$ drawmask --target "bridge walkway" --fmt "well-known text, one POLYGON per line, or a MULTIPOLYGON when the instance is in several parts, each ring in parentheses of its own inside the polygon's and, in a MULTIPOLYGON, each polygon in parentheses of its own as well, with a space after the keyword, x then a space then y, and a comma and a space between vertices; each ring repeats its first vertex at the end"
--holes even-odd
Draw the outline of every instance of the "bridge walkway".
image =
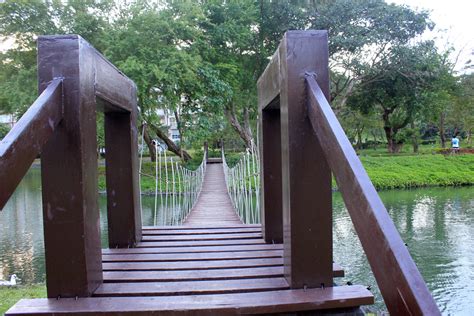
MULTIPOLYGON (((352 308, 373 303, 373 295, 360 285, 307 289, 291 289, 284 276, 283 244, 267 244, 262 238, 262 229, 260 224, 243 225, 232 206, 226 189, 222 163, 207 164, 204 182, 198 200, 183 226, 144 226, 142 240, 135 248, 121 249, 103 249, 102 260, 104 283, 98 287, 92 297, 75 299, 71 298, 22 300, 9 310, 8 315, 21 315, 27 313, 46 315, 61 314, 94 314, 99 312, 107 314, 136 315, 192 314, 199 315, 283 313, 310 310, 352 308)), ((333 277, 340 277, 344 275, 342 267, 333 264, 333 277)))

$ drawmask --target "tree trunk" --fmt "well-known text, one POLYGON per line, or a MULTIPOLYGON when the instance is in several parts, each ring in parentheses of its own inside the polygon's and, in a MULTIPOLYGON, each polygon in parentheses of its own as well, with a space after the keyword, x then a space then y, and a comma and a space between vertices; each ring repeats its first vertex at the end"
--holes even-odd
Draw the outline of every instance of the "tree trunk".
POLYGON ((242 127, 233 109, 225 107, 225 114, 231 125, 236 131, 244 142, 247 148, 251 148, 253 141, 253 140, 252 136, 246 128, 242 127))
POLYGON ((396 132, 398 131, 393 130, 393 128, 385 126, 384 129, 387 141, 387 148, 389 153, 399 153, 403 146, 403 143, 398 143, 395 138, 396 132))
POLYGON ((415 126, 414 122, 411 122, 412 136, 413 151, 414 153, 418 153, 419 149, 418 139, 417 134, 415 130, 415 126))
POLYGON ((156 149, 152 139, 149 134, 148 129, 148 127, 146 123, 145 123, 139 128, 143 131, 143 135, 144 141, 149 149, 151 161, 155 162, 156 158, 156 149))
POLYGON ((444 125, 445 125, 445 113, 443 112, 441 112, 439 124, 439 133, 441 145, 442 148, 445 148, 446 146, 446 141, 444 125))
POLYGON ((149 124, 150 127, 162 141, 164 141, 168 148, 168 150, 172 152, 183 159, 185 162, 193 158, 186 151, 181 149, 180 146, 176 145, 160 128, 152 124, 149 124))

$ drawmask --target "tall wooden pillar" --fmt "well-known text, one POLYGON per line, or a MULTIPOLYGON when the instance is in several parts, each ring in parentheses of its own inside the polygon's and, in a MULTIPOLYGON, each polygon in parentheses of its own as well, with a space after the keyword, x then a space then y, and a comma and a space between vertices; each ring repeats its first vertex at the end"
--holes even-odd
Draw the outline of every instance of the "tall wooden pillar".
POLYGON ((138 133, 136 123, 137 116, 136 105, 132 107, 132 112, 105 112, 104 118, 105 128, 106 162, 107 206, 108 222, 109 244, 109 248, 121 248, 132 247, 141 240, 141 220, 138 161, 138 133))
MULTIPOLYGON (((261 182, 262 188, 261 200, 261 213, 263 237, 267 243, 283 243, 282 194, 282 182, 281 173, 282 169, 281 160, 281 140, 280 111, 277 107, 273 109, 261 109, 259 116, 260 121, 261 147, 261 182)), ((279 100, 275 100, 275 105, 279 100)))
POLYGON ((39 93, 43 91, 51 80, 56 77, 63 77, 63 119, 49 141, 44 147, 41 156, 44 237, 48 297, 60 297, 90 296, 102 282, 101 248, 97 180, 96 110, 94 88, 94 53, 83 39, 75 35, 69 36, 47 36, 38 38, 38 61, 39 93))
POLYGON ((328 44, 327 31, 289 31, 285 35, 279 47, 280 87, 282 190, 283 227, 284 235, 284 272, 287 280, 292 288, 332 286, 332 207, 331 172, 318 139, 315 135, 307 114, 307 97, 305 77, 308 73, 315 73, 321 89, 329 100, 328 44))

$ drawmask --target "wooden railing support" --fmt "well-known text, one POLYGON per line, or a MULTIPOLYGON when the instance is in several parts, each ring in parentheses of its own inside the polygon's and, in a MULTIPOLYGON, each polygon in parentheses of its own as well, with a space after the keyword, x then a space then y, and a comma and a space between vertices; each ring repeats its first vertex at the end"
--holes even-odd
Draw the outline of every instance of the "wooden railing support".
POLYGON ((39 91, 43 91, 54 78, 62 78, 62 120, 43 149, 41 158, 44 232, 48 297, 81 297, 90 296, 102 282, 102 262, 98 200, 96 114, 97 109, 105 111, 107 189, 109 237, 109 245, 113 247, 131 247, 141 239, 141 217, 138 175, 138 133, 136 125, 137 111, 136 86, 82 38, 76 35, 44 36, 38 38, 38 63, 39 91))
POLYGON ((308 74, 307 79, 308 101, 308 114, 314 130, 325 150, 326 158, 330 165, 355 228, 378 284, 389 312, 394 315, 440 315, 439 310, 424 281, 380 198, 356 153, 327 101, 327 97, 320 88, 313 75, 308 74))
POLYGON ((41 159, 44 234, 47 284, 48 298, 61 297, 90 296, 102 282, 101 247, 97 179, 97 160, 96 115, 94 87, 94 55, 87 43, 78 36, 46 37, 38 38, 38 62, 39 92, 45 89, 51 80, 57 77, 63 77, 63 119, 47 144, 43 148, 41 159))
POLYGON ((283 224, 282 201, 282 185, 281 174, 282 170, 281 159, 281 140, 280 113, 279 109, 268 110, 261 110, 259 114, 261 139, 262 139, 261 152, 262 165, 261 185, 263 189, 261 196, 261 220, 263 237, 267 243, 283 243, 283 224))
POLYGON ((292 288, 332 286, 332 207, 331 174, 322 149, 307 117, 305 77, 305 73, 318 73, 318 83, 329 97, 328 51, 326 31, 289 31, 285 35, 277 51, 258 82, 260 116, 262 120, 262 147, 263 211, 262 218, 268 219, 268 211, 273 214, 282 212, 282 228, 276 227, 280 223, 276 220, 273 226, 265 225, 265 234, 282 229, 284 244, 284 270, 286 278, 292 288), (270 111, 279 111, 281 139, 280 150, 277 145, 268 146, 264 144, 270 139, 275 127, 271 128, 277 119, 266 121, 272 115, 270 111), (281 150, 281 180, 278 180, 278 170, 267 170, 277 166, 278 162, 269 163, 277 154, 281 150), (276 199, 278 191, 281 185, 282 206, 280 211, 270 199, 276 199))
POLYGON ((104 115, 105 130, 106 164, 107 200, 108 228, 109 244, 109 248, 125 248, 135 246, 141 239, 141 222, 140 199, 138 168, 138 133, 136 123, 137 113, 135 109, 131 113, 109 112, 104 115))

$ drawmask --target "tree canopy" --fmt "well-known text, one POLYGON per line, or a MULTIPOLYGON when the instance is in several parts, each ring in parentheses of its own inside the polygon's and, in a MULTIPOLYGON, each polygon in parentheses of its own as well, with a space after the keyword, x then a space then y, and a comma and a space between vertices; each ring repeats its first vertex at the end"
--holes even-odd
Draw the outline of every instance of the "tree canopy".
MULTIPOLYGON (((332 105, 348 131, 361 128, 352 118, 363 116, 371 119, 360 120, 373 128, 382 125, 391 151, 396 151, 396 143, 401 141, 402 131, 422 118, 427 121, 438 121, 443 115, 453 117, 460 111, 447 110, 448 105, 466 104, 469 93, 456 91, 454 85, 468 90, 468 76, 457 81, 444 53, 440 54, 432 42, 420 42, 419 36, 434 25, 426 11, 415 11, 407 7, 376 0, 352 1, 348 0, 276 1, 253 0, 231 1, 111 1, 44 1, 8 1, 0 5, 0 37, 14 40, 14 46, 0 55, 0 112, 21 115, 36 97, 36 55, 35 40, 38 35, 77 33, 90 42, 137 84, 141 119, 150 149, 152 138, 162 138, 175 153, 186 159, 190 157, 183 149, 210 139, 217 140, 222 138, 238 140, 247 147, 255 140, 257 109, 256 82, 285 32, 291 29, 326 29, 329 33, 329 41, 332 105), (165 109, 175 117, 182 138, 179 145, 168 138, 157 114, 157 109, 165 109), (427 113, 439 113, 428 118, 427 113), (381 123, 369 123, 375 119, 381 123)), ((464 130, 470 123, 462 123, 459 128, 464 130)))

